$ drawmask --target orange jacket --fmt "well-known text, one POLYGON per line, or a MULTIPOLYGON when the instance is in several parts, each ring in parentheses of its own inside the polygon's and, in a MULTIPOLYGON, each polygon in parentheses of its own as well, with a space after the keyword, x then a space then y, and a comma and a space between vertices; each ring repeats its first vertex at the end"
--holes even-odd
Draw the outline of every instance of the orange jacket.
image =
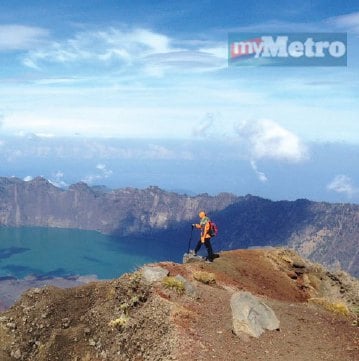
POLYGON ((195 226, 197 229, 201 229, 201 242, 204 243, 206 239, 210 239, 211 238, 210 233, 210 219, 206 216, 201 219, 200 224, 195 224, 195 226))

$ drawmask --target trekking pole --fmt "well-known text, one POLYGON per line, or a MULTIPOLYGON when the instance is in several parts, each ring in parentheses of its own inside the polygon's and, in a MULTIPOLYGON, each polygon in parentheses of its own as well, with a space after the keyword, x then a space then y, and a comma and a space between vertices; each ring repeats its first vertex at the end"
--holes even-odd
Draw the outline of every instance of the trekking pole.
POLYGON ((193 231, 194 226, 192 224, 191 228, 191 232, 188 245, 188 249, 187 253, 189 253, 191 244, 192 237, 193 231))

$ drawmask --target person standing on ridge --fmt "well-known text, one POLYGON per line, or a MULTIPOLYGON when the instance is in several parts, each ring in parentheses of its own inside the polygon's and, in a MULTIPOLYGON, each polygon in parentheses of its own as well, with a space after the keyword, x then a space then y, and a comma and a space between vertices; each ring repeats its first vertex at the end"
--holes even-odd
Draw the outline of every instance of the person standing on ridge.
POLYGON ((213 262, 214 256, 212 246, 210 241, 211 237, 210 230, 211 225, 211 221, 204 211, 200 211, 199 213, 200 223, 198 224, 193 224, 192 227, 196 227, 197 229, 201 229, 201 234, 200 239, 197 244, 194 250, 194 255, 198 255, 197 254, 203 243, 205 245, 208 254, 207 259, 209 262, 213 262))

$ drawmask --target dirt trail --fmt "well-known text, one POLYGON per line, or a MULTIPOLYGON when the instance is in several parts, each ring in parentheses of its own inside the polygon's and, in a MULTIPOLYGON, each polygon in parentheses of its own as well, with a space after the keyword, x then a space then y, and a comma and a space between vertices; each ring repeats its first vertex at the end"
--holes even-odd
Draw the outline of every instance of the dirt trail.
POLYGON ((186 306, 194 312, 186 328, 182 330, 183 338, 187 340, 179 351, 179 360, 187 361, 194 360, 206 360, 210 359, 228 361, 244 360, 253 361, 263 360, 270 361, 314 361, 318 360, 333 361, 343 360, 348 361, 356 361, 359 350, 359 327, 353 327, 348 318, 328 311, 317 305, 306 302, 311 296, 312 291, 304 283, 302 278, 293 280, 290 267, 277 258, 270 257, 261 250, 256 251, 235 251, 222 254, 220 259, 212 264, 199 266, 191 265, 192 272, 198 269, 216 273, 217 285, 200 285, 200 300, 194 305, 186 306), (265 332, 260 338, 240 339, 232 333, 232 319, 229 302, 232 292, 240 289, 249 291, 257 295, 269 306, 273 309, 280 321, 280 331, 265 332))

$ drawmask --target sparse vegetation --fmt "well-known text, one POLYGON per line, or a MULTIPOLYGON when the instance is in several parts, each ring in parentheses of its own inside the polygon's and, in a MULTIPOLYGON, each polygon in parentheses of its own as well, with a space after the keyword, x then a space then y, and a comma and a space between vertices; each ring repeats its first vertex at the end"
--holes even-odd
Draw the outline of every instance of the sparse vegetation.
POLYGON ((142 275, 140 271, 138 270, 131 274, 127 274, 128 279, 128 283, 129 287, 133 290, 137 290, 142 284, 142 275))
POLYGON ((139 303, 140 301, 139 296, 135 295, 127 302, 124 302, 120 304, 119 309, 126 315, 128 315, 129 310, 134 307, 136 307, 139 303))
POLYGON ((123 315, 122 314, 119 318, 112 320, 108 323, 109 326, 113 328, 116 328, 121 329, 127 326, 129 319, 127 316, 123 315))
MULTIPOLYGON (((175 360, 188 361, 208 358, 209 350, 206 346, 211 345, 210 359, 234 361, 245 359, 252 361, 263 358, 263 348, 252 345, 263 345, 273 360, 283 361, 288 359, 288 354, 300 352, 302 359, 309 360, 315 354, 317 359, 353 360, 356 354, 353 342, 357 334, 359 306, 357 280, 351 280, 348 276, 338 277, 326 271, 312 276, 317 289, 306 287, 311 270, 309 262, 302 279, 293 281, 286 276, 293 267, 276 255, 276 250, 239 250, 222 253, 220 259, 209 268, 201 262, 194 264, 174 264, 170 262, 161 264, 172 275, 184 275, 164 279, 162 283, 148 284, 140 274, 127 274, 118 279, 92 283, 74 288, 63 289, 52 287, 27 291, 13 307, 0 315, 0 360, 34 360, 38 361, 65 360, 71 355, 71 360, 85 361, 104 360, 153 360, 164 361, 175 360), (272 332, 269 337, 256 340, 247 345, 230 332, 231 307, 229 303, 232 292, 238 291, 249 292, 260 298, 264 297, 279 315, 286 337, 280 332, 272 332), (311 305, 306 304, 308 297, 318 297, 311 305), (176 294, 182 290, 185 285, 187 297, 176 294), (192 285, 196 294, 192 297, 189 292, 192 285), (209 284, 216 282, 217 286, 202 285, 198 282, 209 284), (324 304, 332 313, 314 302, 324 304), (344 319, 342 315, 347 313, 346 304, 350 314, 344 319), (266 256, 272 252, 274 257, 266 256)), ((287 252, 288 258, 298 259, 287 252)))
POLYGON ((198 272, 194 272, 193 275, 194 279, 205 284, 213 284, 216 282, 215 275, 216 274, 208 272, 202 271, 196 271, 198 272))
POLYGON ((127 315, 128 313, 129 307, 130 309, 130 304, 126 302, 123 303, 119 306, 121 307, 119 307, 122 312, 127 315))
POLYGON ((121 279, 121 281, 116 284, 115 289, 116 297, 119 302, 119 307, 123 312, 127 312, 131 308, 135 307, 147 300, 149 293, 149 286, 143 283, 141 274, 139 272, 135 272, 132 274, 125 274, 121 279))
POLYGON ((149 293, 149 287, 142 282, 142 277, 140 272, 135 272, 131 274, 126 274, 117 281, 115 286, 111 288, 110 295, 119 301, 118 308, 120 315, 118 318, 111 320, 108 324, 109 327, 114 328, 121 330, 127 326, 130 319, 130 314, 132 310, 141 304, 145 303, 148 297, 149 293))
POLYGON ((349 316, 350 312, 348 306, 344 303, 340 301, 338 301, 332 302, 324 298, 310 298, 309 301, 322 306, 326 309, 332 312, 340 314, 345 316, 349 316))
POLYGON ((164 287, 175 291, 179 294, 183 294, 185 291, 185 286, 183 282, 179 280, 174 277, 168 276, 169 277, 165 277, 162 281, 162 283, 164 287))
POLYGON ((132 307, 136 306, 139 302, 140 300, 138 296, 137 295, 133 296, 130 300, 130 306, 132 307))

